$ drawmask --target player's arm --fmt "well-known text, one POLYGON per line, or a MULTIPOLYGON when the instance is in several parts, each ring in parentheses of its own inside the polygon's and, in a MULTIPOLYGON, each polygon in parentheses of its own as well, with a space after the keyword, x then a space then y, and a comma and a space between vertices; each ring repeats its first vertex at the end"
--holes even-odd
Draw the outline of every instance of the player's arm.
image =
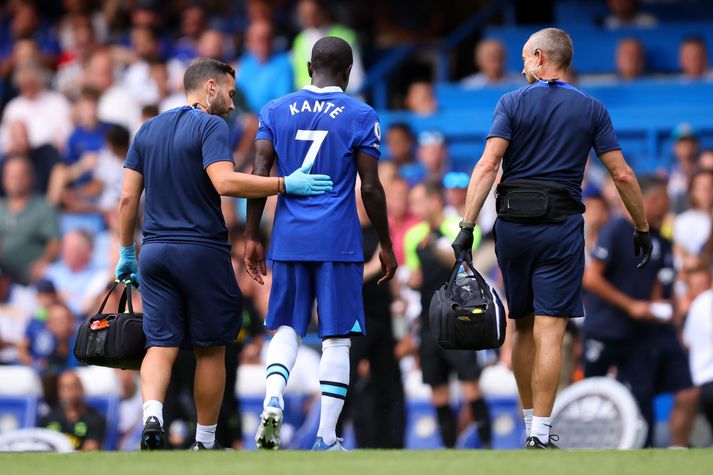
POLYGON ((228 196, 246 198, 263 198, 278 194, 281 190, 283 177, 270 177, 256 176, 244 173, 234 171, 234 162, 220 161, 207 166, 206 170, 213 185, 218 193, 222 196, 228 196))
POLYGON ((381 262, 382 278, 378 281, 379 285, 392 279, 398 266, 393 250, 393 246, 389 230, 385 194, 378 173, 378 161, 375 157, 359 150, 356 154, 356 163, 361 182, 361 196, 368 216, 379 238, 381 249, 378 254, 381 262))
POLYGON ((473 232, 477 218, 496 180, 500 164, 509 144, 509 140, 499 137, 491 137, 487 140, 484 152, 474 169, 468 187, 465 210, 463 218, 462 228, 452 245, 456 258, 460 258, 472 251, 473 243, 473 232))
MULTIPOLYGON (((265 197, 248 200, 247 208, 244 261, 248 274, 258 283, 263 284, 262 276, 267 274, 266 270, 264 246, 259 237, 259 229, 266 202, 265 197)), ((268 177, 272 168, 276 157, 272 140, 256 140, 256 152, 252 174, 258 177, 268 177)))

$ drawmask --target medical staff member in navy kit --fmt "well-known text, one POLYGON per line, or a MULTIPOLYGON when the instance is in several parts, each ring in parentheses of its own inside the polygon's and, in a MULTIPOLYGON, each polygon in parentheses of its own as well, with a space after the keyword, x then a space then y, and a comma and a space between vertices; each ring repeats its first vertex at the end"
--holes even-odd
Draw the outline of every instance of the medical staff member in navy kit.
POLYGON ((461 257, 471 249, 474 224, 494 182, 502 161, 503 175, 497 190, 498 218, 495 225, 496 251, 509 306, 510 316, 516 323, 512 360, 528 434, 525 447, 535 449, 556 448, 550 435, 551 416, 561 369, 561 348, 568 318, 583 316, 582 279, 584 268, 584 246, 581 189, 587 157, 592 147, 608 170, 635 225, 633 241, 637 256, 643 254, 640 267, 650 258, 651 246, 641 193, 636 177, 624 159, 617 141, 608 112, 600 102, 560 79, 565 76, 573 55, 572 40, 564 30, 548 28, 532 34, 522 49, 523 71, 529 85, 502 96, 498 103, 484 152, 471 177, 461 231, 452 244, 457 257, 461 257))

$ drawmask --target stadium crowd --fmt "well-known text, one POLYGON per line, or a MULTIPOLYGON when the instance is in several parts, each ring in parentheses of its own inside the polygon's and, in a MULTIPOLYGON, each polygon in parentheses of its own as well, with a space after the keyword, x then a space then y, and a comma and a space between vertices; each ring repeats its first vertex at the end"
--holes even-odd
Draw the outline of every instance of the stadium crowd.
MULTIPOLYGON (((44 2, 9 0, 0 11, 0 159, 2 174, 0 209, 0 364, 29 366, 41 377, 46 408, 38 424, 72 435, 77 449, 88 450, 102 447, 105 421, 86 403, 72 350, 79 322, 95 312, 111 284, 118 255, 117 210, 123 163, 133 136, 145 120, 183 103, 182 70, 194 56, 209 56, 229 61, 237 67, 236 111, 228 117, 236 168, 250 172, 258 110, 269 101, 310 83, 305 64, 315 41, 326 34, 344 37, 356 50, 349 91, 357 94, 366 77, 357 32, 337 21, 328 4, 320 0, 277 1, 249 0, 234 10, 231 2, 182 2, 171 24, 160 0, 121 1, 63 0, 61 7, 46 11, 44 2)), ((649 220, 661 243, 644 274, 627 265, 616 234, 628 231, 614 186, 592 159, 584 187, 586 247, 591 255, 585 277, 587 318, 571 325, 563 386, 589 375, 605 375, 628 358, 626 354, 602 356, 604 350, 625 352, 632 342, 666 328, 677 335, 676 348, 656 347, 656 334, 645 341, 660 367, 640 376, 638 400, 645 413, 658 392, 677 392, 671 419, 671 444, 686 445, 698 404, 713 426, 713 295, 710 266, 713 249, 713 150, 702 149, 698 131, 684 123, 672 131, 672 167, 641 179, 649 220), (675 379, 677 373, 690 368, 695 389, 675 379), (601 288, 618 290, 615 298, 602 297, 601 288)), ((477 421, 479 439, 485 447, 491 442, 491 424, 478 379, 483 365, 510 365, 508 347, 481 355, 448 353, 436 348, 428 329, 427 309, 431 294, 448 278, 453 262, 451 246, 464 207, 469 174, 451 170, 448 142, 440 130, 414 133, 407 123, 393 123, 384 131, 385 157, 379 168, 387 197, 391 233, 400 269, 392 287, 376 287, 379 265, 376 233, 360 210, 365 247, 364 290, 369 335, 352 343, 352 394, 346 415, 353 420, 359 447, 404 447, 406 396, 424 381, 429 387, 444 445, 451 446, 470 419, 477 421), (450 375, 456 373, 463 403, 460 415, 451 410, 450 375)), ((232 239, 235 273, 244 296, 245 328, 227 356, 228 380, 219 437, 223 446, 241 447, 240 413, 233 394, 238 365, 259 367, 265 333, 261 324, 266 311, 269 285, 260 286, 246 275, 242 261, 245 200, 224 199, 224 215, 232 239)), ((473 66, 477 72, 460 80, 464 88, 521 87, 525 79, 505 71, 505 55, 519 55, 491 38, 477 44, 473 66)), ((166 407, 171 443, 178 448, 189 442, 192 359, 188 352, 178 362, 166 407)), ((616 52, 616 70, 609 74, 562 78, 574 84, 620 83, 659 73, 646 66, 644 45, 634 39, 623 39, 616 52)), ((375 42, 382 46, 411 41, 416 27, 426 36, 439 30, 438 14, 432 24, 397 22, 388 8, 380 12, 375 42)), ((127 436, 140 426, 141 406, 136 373, 117 370, 122 396, 120 436, 127 436)), ((499 279, 493 245, 494 203, 487 205, 480 217, 475 263, 496 285, 499 279)), ((704 41, 691 37, 680 44, 681 80, 713 81, 704 41)), ((418 79, 403 90, 403 108, 421 117, 440 110, 430 81, 418 79)), ((613 28, 622 23, 655 23, 655 18, 614 8, 615 13, 605 24, 613 28)), ((263 226, 268 232, 276 201, 269 199, 263 226)))

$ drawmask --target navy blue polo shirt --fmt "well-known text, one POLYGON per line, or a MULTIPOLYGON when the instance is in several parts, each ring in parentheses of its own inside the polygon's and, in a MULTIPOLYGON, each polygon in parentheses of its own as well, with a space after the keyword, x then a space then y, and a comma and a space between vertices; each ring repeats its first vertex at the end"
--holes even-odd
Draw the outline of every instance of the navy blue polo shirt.
POLYGON ((601 102, 567 83, 560 81, 540 81, 506 94, 501 97, 496 108, 492 126, 488 137, 502 137, 510 142, 503 159, 503 172, 502 183, 515 179, 538 179, 556 182, 566 186, 574 199, 581 200, 581 185, 588 156, 592 146, 598 155, 620 149, 608 112, 601 102))
MULTIPOLYGON (((640 270, 635 267, 642 258, 634 255, 632 240, 634 225, 624 217, 617 217, 610 222, 600 231, 596 245, 592 251, 591 258, 605 264, 604 278, 623 293, 637 300, 651 300, 654 287, 657 282, 662 285, 662 298, 670 298, 674 279, 672 244, 655 229, 650 230, 653 248, 650 262, 640 270)), ((633 338, 653 324, 644 324, 633 319, 621 309, 601 299, 592 293, 588 293, 585 302, 584 332, 587 337, 609 341, 633 338)))
POLYGON ((221 161, 232 161, 232 155, 228 145, 228 126, 221 118, 187 106, 183 106, 165 112, 147 121, 137 133, 128 153, 124 166, 143 174, 145 191, 144 243, 159 242, 187 242, 210 245, 221 248, 229 248, 226 228, 221 210, 221 199, 205 170, 209 165, 221 161))

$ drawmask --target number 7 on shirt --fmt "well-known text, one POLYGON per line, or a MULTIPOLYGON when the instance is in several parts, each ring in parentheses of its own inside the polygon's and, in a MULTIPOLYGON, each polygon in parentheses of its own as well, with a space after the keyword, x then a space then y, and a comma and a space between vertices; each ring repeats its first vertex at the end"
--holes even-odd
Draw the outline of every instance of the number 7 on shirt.
POLYGON ((301 167, 309 165, 310 171, 312 167, 321 146, 328 133, 326 130, 303 130, 301 129, 297 131, 295 139, 303 141, 310 141, 314 142, 310 146, 301 167))

